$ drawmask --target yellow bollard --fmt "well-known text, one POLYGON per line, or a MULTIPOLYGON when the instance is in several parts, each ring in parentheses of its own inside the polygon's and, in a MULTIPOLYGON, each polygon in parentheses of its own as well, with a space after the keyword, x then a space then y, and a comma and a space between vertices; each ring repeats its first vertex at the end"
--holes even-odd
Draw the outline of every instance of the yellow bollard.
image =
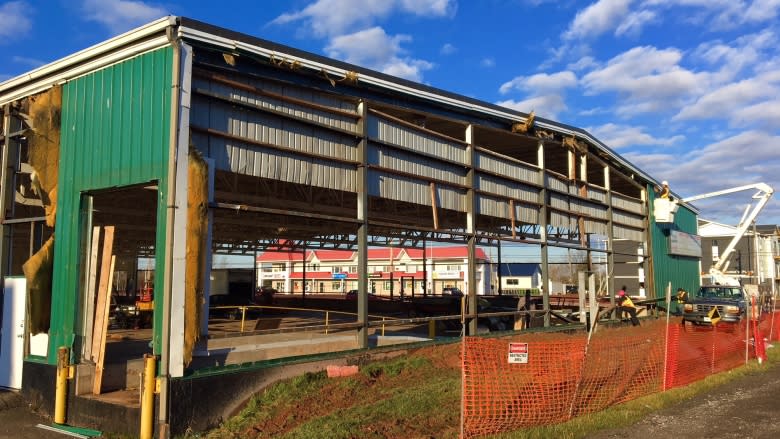
POLYGON ((148 354, 144 354, 144 372, 141 405, 141 416, 140 439, 153 439, 154 403, 154 398, 156 383, 156 359, 154 355, 148 354))
POLYGON ((436 321, 434 320, 429 320, 428 325, 428 338, 433 339, 436 337, 436 321))
POLYGON ((329 313, 327 310, 325 313, 325 334, 328 334, 329 318, 329 313))
POLYGON ((246 308, 247 307, 241 307, 241 313, 242 311, 241 319, 241 323, 240 332, 244 332, 245 326, 246 308))
POLYGON ((383 317, 382 320, 383 323, 381 327, 381 336, 385 337, 385 326, 384 321, 385 323, 385 317, 383 317))
POLYGON ((55 392, 55 405, 54 422, 57 424, 64 424, 66 421, 66 407, 68 390, 67 381, 69 374, 69 349, 66 347, 61 347, 58 349, 57 360, 56 385, 55 392))

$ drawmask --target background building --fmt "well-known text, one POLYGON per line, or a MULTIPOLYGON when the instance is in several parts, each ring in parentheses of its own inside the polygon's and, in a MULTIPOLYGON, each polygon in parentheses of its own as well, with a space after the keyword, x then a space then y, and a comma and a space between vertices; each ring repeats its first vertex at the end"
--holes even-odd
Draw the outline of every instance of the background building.
MULTIPOLYGON (((380 295, 413 294, 440 294, 444 288, 454 287, 467 291, 466 273, 468 264, 467 246, 447 246, 422 249, 374 248, 368 250, 369 292, 380 295)), ((350 290, 357 290, 359 285, 357 252, 344 250, 307 250, 305 254, 305 265, 303 264, 304 254, 300 252, 295 253, 266 251, 257 256, 258 272, 258 286, 270 286, 283 293, 314 293, 343 294, 350 290)), ((477 261, 476 288, 478 295, 490 294, 491 260, 481 249, 477 249, 476 256, 477 261)))
MULTIPOLYGON (((780 273, 780 230, 777 225, 756 225, 749 228, 745 234, 737 243, 729 259, 726 274, 740 278, 743 284, 749 284, 758 285, 761 291, 770 292, 777 292, 780 273)), ((722 253, 735 235, 736 227, 722 224, 704 219, 699 219, 699 234, 702 240, 702 256, 701 263, 702 283, 706 281, 710 266, 720 258, 725 257, 722 253)))

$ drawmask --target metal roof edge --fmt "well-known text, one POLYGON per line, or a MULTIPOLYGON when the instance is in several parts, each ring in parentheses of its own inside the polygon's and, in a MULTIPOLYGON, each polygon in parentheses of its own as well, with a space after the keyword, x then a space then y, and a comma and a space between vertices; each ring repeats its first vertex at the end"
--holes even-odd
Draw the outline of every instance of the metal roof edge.
POLYGON ((179 19, 175 16, 166 16, 60 59, 0 83, 0 105, 25 96, 67 79, 84 74, 91 69, 95 69, 116 62, 124 57, 163 46, 161 38, 151 38, 161 33, 167 42, 164 30, 177 24, 179 19), (78 66, 88 66, 86 69, 78 66), (113 53, 115 56, 106 56, 113 53))
MULTIPOLYGON (((478 111, 484 114, 516 122, 524 122, 529 114, 428 86, 319 55, 201 22, 197 20, 181 17, 179 31, 180 37, 194 39, 215 46, 231 50, 241 50, 267 57, 274 56, 300 62, 302 67, 325 70, 329 74, 343 76, 349 71, 359 72, 361 82, 413 96, 438 102, 469 111, 478 111)), ((607 154, 611 159, 634 172, 638 176, 659 186, 660 182, 650 176, 608 147, 585 130, 538 117, 535 124, 547 129, 552 129, 559 133, 574 136, 587 141, 607 154)))

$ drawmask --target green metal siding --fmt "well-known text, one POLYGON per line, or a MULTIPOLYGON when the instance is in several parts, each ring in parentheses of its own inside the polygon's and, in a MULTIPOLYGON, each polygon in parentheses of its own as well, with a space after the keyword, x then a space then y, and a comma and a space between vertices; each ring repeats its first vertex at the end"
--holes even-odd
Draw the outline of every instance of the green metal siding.
MULTIPOLYGON (((80 301, 80 252, 82 241, 81 195, 86 191, 125 186, 158 180, 158 192, 156 249, 165 249, 165 214, 170 130, 173 48, 167 47, 136 57, 68 82, 63 86, 62 111, 62 128, 55 235, 52 311, 48 360, 50 364, 56 364, 56 351, 59 346, 72 347, 82 307, 80 301)), ((156 286, 163 286, 164 251, 156 251, 156 286)), ((155 346, 159 346, 159 331, 155 331, 155 346)))
MULTIPOLYGON (((651 214, 651 229, 652 260, 656 297, 664 297, 667 284, 671 281, 673 294, 680 286, 690 292, 698 289, 700 284, 700 266, 698 258, 679 256, 669 254, 669 230, 673 229, 692 234, 697 234, 697 217, 695 213, 682 205, 675 215, 674 224, 661 226, 655 223, 655 219, 651 214)), ((655 194, 652 186, 648 186, 647 192, 650 196, 650 207, 654 204, 655 194)))

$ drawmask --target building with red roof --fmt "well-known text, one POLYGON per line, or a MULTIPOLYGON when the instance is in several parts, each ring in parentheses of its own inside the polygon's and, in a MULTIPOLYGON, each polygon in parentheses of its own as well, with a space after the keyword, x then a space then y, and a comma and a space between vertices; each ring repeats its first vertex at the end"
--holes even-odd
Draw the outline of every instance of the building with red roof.
MULTIPOLYGON (((367 252, 370 292, 381 295, 428 293, 439 294, 444 288, 455 287, 468 292, 467 272, 468 250, 466 246, 447 246, 422 249, 386 248, 370 248, 367 252)), ((305 291, 309 293, 343 293, 358 288, 357 252, 348 250, 306 250, 304 263, 304 252, 265 251, 257 256, 258 286, 270 286, 281 292, 298 293, 305 291)), ((490 258, 481 248, 477 248, 476 292, 480 295, 490 293, 491 279, 495 279, 495 269, 490 258)))

